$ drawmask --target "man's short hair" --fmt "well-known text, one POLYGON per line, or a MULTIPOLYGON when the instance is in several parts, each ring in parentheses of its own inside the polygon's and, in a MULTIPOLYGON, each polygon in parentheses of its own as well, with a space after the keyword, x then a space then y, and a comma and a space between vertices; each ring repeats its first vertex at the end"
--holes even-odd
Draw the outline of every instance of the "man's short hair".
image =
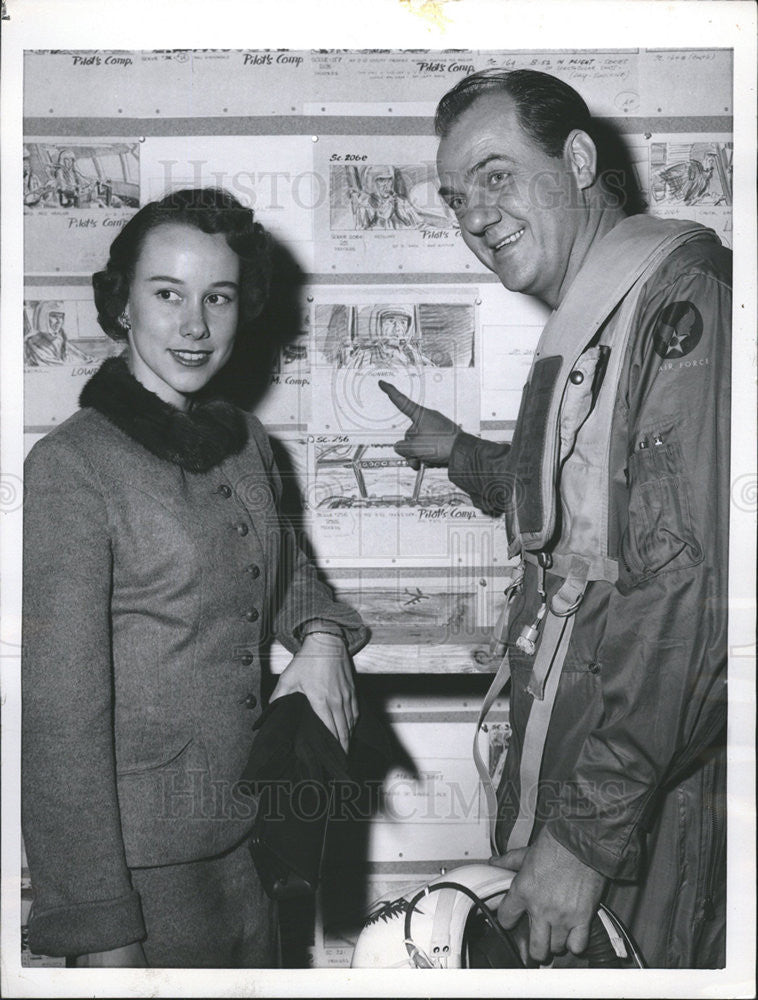
POLYGON ((467 76, 443 96, 438 105, 435 116, 435 131, 440 138, 445 138, 458 119, 479 97, 493 93, 505 93, 514 100, 517 119, 521 128, 549 157, 562 157, 567 136, 575 129, 583 130, 594 138, 592 118, 585 102, 575 89, 552 75, 527 69, 508 71, 500 69, 489 69, 467 76))

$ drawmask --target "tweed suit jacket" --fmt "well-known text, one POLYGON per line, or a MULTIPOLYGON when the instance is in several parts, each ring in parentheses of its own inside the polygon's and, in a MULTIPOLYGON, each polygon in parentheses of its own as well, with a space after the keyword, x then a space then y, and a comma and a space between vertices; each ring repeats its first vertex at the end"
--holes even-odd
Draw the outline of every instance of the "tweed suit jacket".
POLYGON ((23 830, 35 894, 29 935, 33 950, 65 954, 73 935, 82 951, 104 949, 103 929, 140 937, 141 918, 127 869, 191 861, 220 854, 245 837, 254 819, 249 801, 235 798, 234 787, 250 754, 258 706, 262 648, 274 634, 293 652, 299 648, 298 627, 311 618, 329 619, 342 625, 352 652, 367 639, 359 615, 331 597, 278 512, 281 483, 266 434, 257 418, 237 411, 246 426, 243 447, 201 472, 154 454, 96 409, 85 407, 34 446, 25 468, 23 696, 23 830))

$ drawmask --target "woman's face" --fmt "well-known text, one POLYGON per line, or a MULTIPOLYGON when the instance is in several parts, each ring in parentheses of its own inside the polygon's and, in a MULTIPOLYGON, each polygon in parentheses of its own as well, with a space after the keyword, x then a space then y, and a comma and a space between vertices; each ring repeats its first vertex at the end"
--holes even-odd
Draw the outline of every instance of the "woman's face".
POLYGON ((237 329, 240 270, 239 258, 228 245, 224 234, 207 234, 191 226, 167 223, 149 232, 142 246, 130 287, 126 310, 131 326, 128 335, 130 371, 142 385, 165 401, 181 409, 187 409, 192 395, 202 389, 227 361, 232 350, 237 329))

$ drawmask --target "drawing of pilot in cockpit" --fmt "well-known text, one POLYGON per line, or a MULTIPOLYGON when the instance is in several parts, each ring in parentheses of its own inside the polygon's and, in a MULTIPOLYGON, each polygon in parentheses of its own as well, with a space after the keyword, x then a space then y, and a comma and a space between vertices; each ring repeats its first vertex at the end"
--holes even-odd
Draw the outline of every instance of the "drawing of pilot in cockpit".
POLYGON ((439 362, 428 357, 422 350, 413 308, 405 306, 383 306, 375 309, 370 319, 370 339, 356 343, 349 351, 339 367, 356 368, 385 368, 415 366, 437 366, 439 362))
POLYGON ((59 154, 57 164, 54 171, 55 185, 61 207, 79 207, 90 195, 95 183, 94 179, 88 177, 78 168, 75 154, 72 149, 64 149, 59 154))
POLYGON ((396 172, 394 167, 387 165, 376 165, 363 168, 360 177, 361 187, 350 187, 353 212, 357 229, 391 229, 422 228, 423 220, 411 203, 397 188, 396 172))
POLYGON ((69 340, 65 331, 65 308, 63 302, 48 300, 37 302, 34 310, 32 330, 24 339, 24 364, 29 367, 37 367, 50 365, 69 364, 77 362, 90 363, 93 359, 69 340))

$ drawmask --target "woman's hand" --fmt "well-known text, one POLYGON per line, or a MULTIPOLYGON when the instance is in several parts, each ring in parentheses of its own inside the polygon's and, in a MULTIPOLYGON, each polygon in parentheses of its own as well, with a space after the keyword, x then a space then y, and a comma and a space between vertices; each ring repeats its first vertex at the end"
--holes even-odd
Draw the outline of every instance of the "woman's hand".
POLYGON ((347 752, 350 735, 359 715, 351 661, 343 640, 337 636, 316 632, 306 636, 301 647, 282 674, 271 696, 271 701, 289 694, 300 692, 306 695, 314 711, 347 752))
POLYGON ((83 954, 76 957, 73 966, 81 968, 112 968, 147 967, 147 963, 142 946, 138 941, 131 944, 107 951, 83 954))

